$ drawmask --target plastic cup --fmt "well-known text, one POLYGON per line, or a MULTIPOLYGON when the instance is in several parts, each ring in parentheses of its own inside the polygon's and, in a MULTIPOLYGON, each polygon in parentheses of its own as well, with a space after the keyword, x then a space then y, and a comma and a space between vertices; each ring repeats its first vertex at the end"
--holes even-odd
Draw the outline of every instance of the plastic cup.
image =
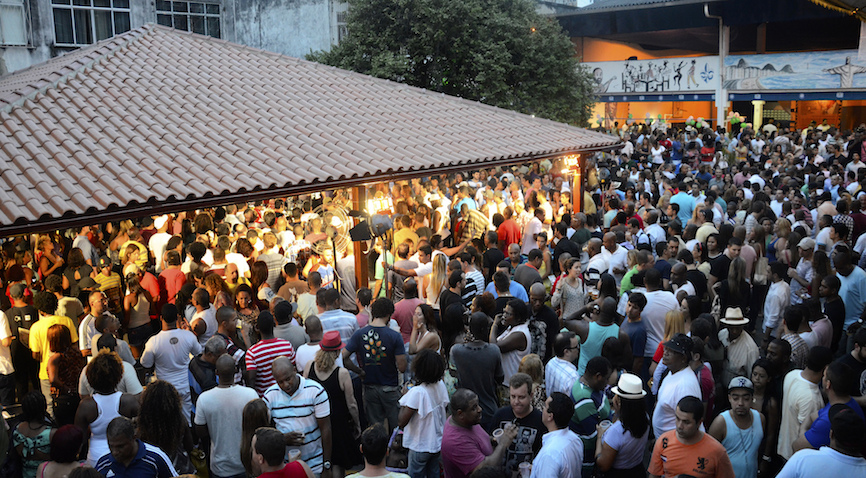
POLYGON ((493 431, 492 436, 494 440, 498 441, 504 433, 504 431, 502 428, 498 428, 493 431))
POLYGON ((521 478, 529 478, 531 474, 531 464, 528 462, 522 462, 519 466, 519 471, 521 478))
POLYGON ((604 420, 600 422, 601 427, 606 431, 607 429, 611 427, 612 423, 610 420, 604 420))
POLYGON ((288 453, 289 457, 289 462, 291 462, 295 461, 300 458, 301 452, 299 449, 290 449, 288 453))

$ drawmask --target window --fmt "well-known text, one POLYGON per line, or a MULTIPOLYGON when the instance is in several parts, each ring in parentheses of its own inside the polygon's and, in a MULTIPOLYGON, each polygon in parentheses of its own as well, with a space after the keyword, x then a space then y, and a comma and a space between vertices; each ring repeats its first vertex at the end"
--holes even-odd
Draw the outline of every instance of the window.
POLYGON ((331 44, 339 44, 348 34, 347 24, 348 18, 348 2, 341 0, 331 0, 331 44))
POLYGON ((12 46, 15 45, 27 45, 27 33, 24 0, 0 0, 0 44, 12 46))
POLYGON ((188 1, 178 1, 156 0, 157 23, 166 26, 199 34, 211 36, 217 38, 221 38, 220 11, 220 4, 212 3, 188 1))
POLYGON ((129 0, 51 0, 54 20, 55 34, 55 44, 63 46, 81 46, 91 44, 130 30, 130 17, 129 0))

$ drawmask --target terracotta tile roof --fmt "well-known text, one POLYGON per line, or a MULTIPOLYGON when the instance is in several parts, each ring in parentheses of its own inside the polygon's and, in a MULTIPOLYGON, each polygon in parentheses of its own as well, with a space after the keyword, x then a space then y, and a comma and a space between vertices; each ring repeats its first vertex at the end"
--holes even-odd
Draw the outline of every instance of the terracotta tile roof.
POLYGON ((0 82, 0 234, 59 227, 88 220, 125 217, 238 201, 258 195, 287 195, 490 164, 500 164, 607 148, 617 141, 613 137, 347 71, 156 26, 150 25, 5 77, 0 82))

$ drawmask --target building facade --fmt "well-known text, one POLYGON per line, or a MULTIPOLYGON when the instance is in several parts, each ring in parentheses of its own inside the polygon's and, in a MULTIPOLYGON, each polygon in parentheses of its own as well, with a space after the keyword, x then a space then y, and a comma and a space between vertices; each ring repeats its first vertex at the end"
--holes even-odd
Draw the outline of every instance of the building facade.
POLYGON ((346 15, 348 4, 339 0, 99 0, 0 0, 0 75, 23 69, 80 47, 92 44, 151 22, 220 39, 300 58, 313 51, 328 50, 346 34, 346 15))
POLYGON ((771 0, 598 0, 591 5, 573 12, 555 14, 572 39, 576 52, 595 79, 598 98, 593 114, 593 125, 612 126, 614 122, 624 123, 665 120, 668 124, 683 126, 688 117, 705 119, 711 126, 724 125, 726 116, 735 112, 757 127, 772 118, 776 123, 801 129, 813 122, 834 124, 848 130, 866 121, 866 31, 857 18, 826 9, 806 0, 779 2, 771 0))

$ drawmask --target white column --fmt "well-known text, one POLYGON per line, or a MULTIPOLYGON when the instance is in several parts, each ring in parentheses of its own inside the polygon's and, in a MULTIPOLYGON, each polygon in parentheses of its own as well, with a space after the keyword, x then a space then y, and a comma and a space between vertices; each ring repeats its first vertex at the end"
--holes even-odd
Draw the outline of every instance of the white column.
POLYGON ((762 124, 763 118, 763 111, 765 103, 765 100, 752 100, 753 110, 753 127, 755 131, 759 130, 762 124))
POLYGON ((729 49, 730 27, 722 24, 720 19, 719 34, 719 65, 718 69, 719 73, 719 81, 715 96, 716 102, 717 125, 723 125, 725 121, 728 102, 728 93, 725 87, 725 59, 728 53, 729 49))

